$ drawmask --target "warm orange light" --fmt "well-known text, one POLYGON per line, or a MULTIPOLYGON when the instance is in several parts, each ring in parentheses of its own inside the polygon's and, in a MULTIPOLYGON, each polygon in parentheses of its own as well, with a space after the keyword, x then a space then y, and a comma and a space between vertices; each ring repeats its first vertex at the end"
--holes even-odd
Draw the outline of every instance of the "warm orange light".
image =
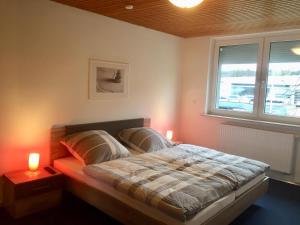
POLYGON ((39 153, 30 153, 29 156, 28 163, 28 167, 30 171, 35 172, 37 170, 38 170, 39 165, 39 161, 40 157, 39 153))
POLYGON ((172 140, 173 136, 173 131, 172 130, 168 130, 166 134, 166 138, 170 140, 172 140))

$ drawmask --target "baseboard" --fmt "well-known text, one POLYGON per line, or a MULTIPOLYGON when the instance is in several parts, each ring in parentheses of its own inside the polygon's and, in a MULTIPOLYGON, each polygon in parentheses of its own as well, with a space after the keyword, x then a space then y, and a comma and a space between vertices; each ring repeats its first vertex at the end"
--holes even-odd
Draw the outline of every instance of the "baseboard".
POLYGON ((291 181, 278 178, 271 178, 271 179, 282 182, 290 184, 297 186, 299 186, 300 188, 300 183, 291 181))
POLYGON ((283 182, 288 183, 295 185, 300 186, 300 182, 298 178, 297 180, 294 174, 285 174, 271 170, 266 173, 271 179, 283 182))

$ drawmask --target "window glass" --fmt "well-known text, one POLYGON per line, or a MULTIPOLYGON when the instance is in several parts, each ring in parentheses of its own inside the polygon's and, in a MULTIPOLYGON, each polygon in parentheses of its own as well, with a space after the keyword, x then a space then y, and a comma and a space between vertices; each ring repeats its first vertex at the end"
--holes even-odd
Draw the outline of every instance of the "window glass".
POLYGON ((267 114, 282 116, 293 117, 300 117, 300 41, 287 41, 285 42, 275 42, 271 43, 270 48, 269 69, 268 67, 267 85, 265 101, 265 107, 264 112, 267 114))
POLYGON ((217 96, 216 103, 216 108, 226 110, 232 111, 249 112, 253 112, 254 99, 255 91, 255 86, 257 65, 258 49, 259 48, 258 44, 243 44, 245 45, 224 46, 219 48, 219 59, 217 83, 217 87, 216 91, 217 96))

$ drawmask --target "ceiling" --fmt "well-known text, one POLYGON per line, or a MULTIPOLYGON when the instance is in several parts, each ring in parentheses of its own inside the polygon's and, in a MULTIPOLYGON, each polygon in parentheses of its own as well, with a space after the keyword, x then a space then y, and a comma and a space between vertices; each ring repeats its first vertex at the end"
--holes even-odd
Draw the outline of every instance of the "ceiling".
POLYGON ((167 0, 54 0, 54 1, 86 10, 141 26, 171 34, 183 37, 244 33, 300 28, 300 0, 206 0, 200 5, 191 9, 183 9, 175 7, 167 0), (131 10, 126 10, 125 6, 131 4, 135 7, 131 10))

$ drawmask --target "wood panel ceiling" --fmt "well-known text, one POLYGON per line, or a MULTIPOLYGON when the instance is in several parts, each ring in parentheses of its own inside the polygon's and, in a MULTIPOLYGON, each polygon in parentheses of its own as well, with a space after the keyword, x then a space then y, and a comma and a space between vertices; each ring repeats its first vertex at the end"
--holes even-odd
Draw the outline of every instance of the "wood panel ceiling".
POLYGON ((300 28, 300 0, 206 0, 200 5, 191 9, 184 9, 178 8, 173 5, 167 0, 53 0, 61 3, 100 14, 120 20, 152 29, 183 37, 189 37, 211 35, 246 33, 285 29, 300 28), (131 10, 126 10, 125 6, 131 4, 135 7, 131 10))

